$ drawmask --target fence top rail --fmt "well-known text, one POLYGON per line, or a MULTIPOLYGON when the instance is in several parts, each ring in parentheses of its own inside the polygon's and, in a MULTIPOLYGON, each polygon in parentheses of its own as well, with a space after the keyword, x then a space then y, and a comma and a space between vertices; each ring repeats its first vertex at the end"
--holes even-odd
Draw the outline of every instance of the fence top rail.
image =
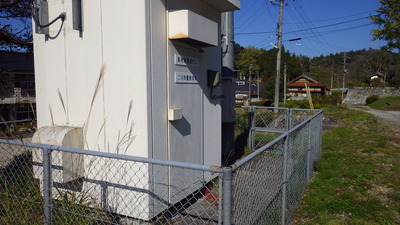
POLYGON ((310 112, 314 111, 317 112, 322 111, 324 110, 318 109, 306 109, 294 108, 290 108, 290 110, 295 111, 312 111, 310 112))
POLYGON ((260 148, 242 159, 235 163, 230 167, 234 170, 235 170, 245 164, 252 159, 269 148, 283 139, 285 139, 288 135, 304 126, 304 125, 323 113, 323 110, 317 110, 319 111, 315 114, 311 116, 297 125, 289 130, 283 133, 283 134, 276 138, 272 141, 265 145, 260 148))
POLYGON ((272 109, 270 110, 275 109, 285 110, 294 111, 310 111, 314 112, 313 111, 317 113, 318 112, 323 110, 319 109, 307 109, 295 108, 279 107, 273 107, 257 106, 241 106, 238 108, 255 108, 268 109, 272 109))
POLYGON ((291 108, 279 107, 273 107, 257 106, 241 106, 241 108, 255 108, 270 109, 279 109, 284 110, 288 110, 291 108))
POLYGON ((39 144, 17 141, 4 139, 0 139, 0 143, 29 147, 45 149, 73 153, 101 157, 106 158, 110 158, 131 161, 145 163, 160 165, 165 166, 169 166, 197 170, 206 171, 214 173, 222 173, 222 168, 219 166, 214 166, 199 164, 190 163, 174 161, 157 159, 141 157, 128 155, 117 154, 113 153, 101 152, 90 150, 77 149, 58 146, 53 145, 39 144))
POLYGON ((12 124, 16 123, 31 122, 36 121, 36 119, 25 119, 23 120, 6 121, 2 121, 1 120, 0 125, 3 124, 12 124))

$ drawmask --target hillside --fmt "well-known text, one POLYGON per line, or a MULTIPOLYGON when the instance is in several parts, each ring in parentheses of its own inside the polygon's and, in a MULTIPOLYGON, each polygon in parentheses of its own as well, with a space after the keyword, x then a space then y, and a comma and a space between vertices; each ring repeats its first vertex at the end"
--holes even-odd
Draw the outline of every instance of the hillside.
POLYGON ((378 72, 386 76, 386 86, 391 86, 400 87, 400 54, 388 51, 371 49, 367 50, 363 50, 346 52, 317 57, 311 59, 311 62, 309 76, 314 77, 324 83, 330 88, 332 73, 334 78, 333 87, 342 87, 344 68, 344 61, 346 61, 346 69, 347 71, 345 81, 347 87, 356 86, 364 86, 368 85, 367 80, 368 76, 378 72), (345 56, 347 60, 343 60, 345 56))
MULTIPOLYGON (((385 86, 400 87, 400 54, 383 50, 365 49, 356 51, 344 52, 311 58, 300 55, 296 55, 287 51, 286 52, 283 46, 281 71, 282 77, 286 70, 287 82, 303 74, 305 74, 323 83, 329 88, 331 87, 331 80, 333 77, 332 88, 339 88, 343 86, 344 61, 346 61, 346 70, 345 87, 360 86, 368 86, 368 76, 378 72, 384 75, 386 79, 385 86), (346 53, 346 60, 343 58, 346 53)), ((235 67, 238 79, 248 79, 249 75, 254 82, 257 74, 260 77, 262 86, 264 87, 264 98, 273 98, 273 89, 276 73, 276 59, 277 49, 266 50, 253 47, 243 47, 237 44, 235 46, 235 67)), ((281 84, 283 89, 283 79, 281 79, 281 84)), ((378 83, 373 85, 382 85, 378 83)))

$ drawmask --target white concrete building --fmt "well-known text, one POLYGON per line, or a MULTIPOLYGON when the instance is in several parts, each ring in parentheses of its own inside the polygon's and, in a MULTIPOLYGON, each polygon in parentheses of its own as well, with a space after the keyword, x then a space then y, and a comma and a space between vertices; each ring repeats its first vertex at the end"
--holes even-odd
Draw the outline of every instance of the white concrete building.
MULTIPOLYGON (((42 5, 36 16, 40 23, 50 21, 63 13, 67 17, 63 23, 59 20, 46 29, 38 29, 39 33, 34 34, 34 41, 38 130, 33 139, 37 142, 107 152, 161 159, 212 165, 221 165, 221 110, 220 101, 221 91, 214 79, 221 70, 220 25, 221 12, 239 9, 239 2, 235 0, 126 0, 115 1, 36 0, 36 3, 42 5)), ((69 182, 84 176, 89 176, 82 159, 72 155, 63 155, 60 164, 71 172, 60 171, 59 182, 69 182)), ((134 215, 129 208, 120 206, 120 213, 147 220, 157 214, 164 206, 157 210, 148 208, 148 214, 134 215)), ((156 184, 151 182, 155 177, 149 172, 143 172, 142 189, 156 184)), ((111 205, 119 200, 111 196, 107 203, 111 205)), ((153 201, 144 194, 138 194, 145 201, 153 201)), ((149 202, 149 206, 159 203, 149 202)), ((160 196, 167 199, 172 196, 160 196)), ((98 173, 90 171, 93 176, 98 173)), ((170 176, 166 170, 165 176, 170 176)))

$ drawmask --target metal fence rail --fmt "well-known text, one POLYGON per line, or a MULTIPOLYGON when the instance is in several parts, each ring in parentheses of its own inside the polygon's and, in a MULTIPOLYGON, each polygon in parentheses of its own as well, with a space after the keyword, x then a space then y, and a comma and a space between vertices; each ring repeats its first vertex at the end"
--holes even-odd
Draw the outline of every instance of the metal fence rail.
POLYGON ((257 144, 254 152, 229 167, 221 167, 160 160, 115 154, 6 140, 0 140, 0 224, 173 224, 287 224, 305 189, 312 174, 313 164, 320 156, 322 111, 296 111, 282 108, 274 111, 269 108, 252 108, 253 133, 257 132, 257 137, 267 136, 271 137, 270 132, 277 134, 270 140, 257 144))

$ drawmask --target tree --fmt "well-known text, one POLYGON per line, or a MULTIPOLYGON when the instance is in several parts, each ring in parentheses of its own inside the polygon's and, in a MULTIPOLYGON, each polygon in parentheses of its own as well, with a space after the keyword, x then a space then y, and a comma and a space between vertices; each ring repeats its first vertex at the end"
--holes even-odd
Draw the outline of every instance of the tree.
POLYGON ((13 51, 32 51, 32 31, 31 8, 31 0, 0 0, 0 50, 13 51))
POLYGON ((240 70, 241 75, 245 75, 249 76, 250 69, 250 65, 252 65, 251 70, 252 75, 254 75, 255 71, 259 71, 260 70, 260 66, 257 61, 258 57, 262 54, 261 50, 253 47, 246 47, 240 52, 236 61, 235 62, 235 68, 239 70, 240 70))
POLYGON ((361 53, 354 57, 355 58, 354 62, 352 66, 354 71, 364 73, 368 75, 372 75, 372 74, 377 72, 382 73, 387 73, 391 65, 395 65, 398 63, 395 58, 395 56, 392 52, 381 50, 376 50, 372 49, 361 53))
POLYGON ((381 6, 375 11, 379 14, 371 16, 371 18, 373 23, 379 26, 379 29, 372 30, 373 36, 373 40, 379 39, 380 40, 384 40, 388 42, 386 48, 390 50, 395 49, 400 50, 400 0, 379 0, 381 6))

